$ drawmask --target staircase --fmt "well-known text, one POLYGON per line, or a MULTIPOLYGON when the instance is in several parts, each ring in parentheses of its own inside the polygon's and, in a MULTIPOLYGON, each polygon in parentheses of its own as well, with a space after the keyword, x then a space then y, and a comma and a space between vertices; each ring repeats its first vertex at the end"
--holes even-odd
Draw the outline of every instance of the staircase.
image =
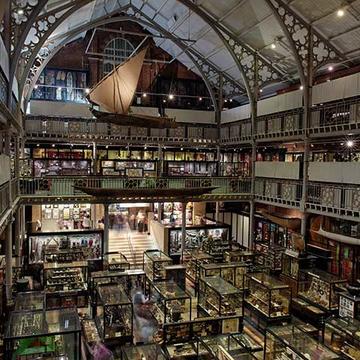
POLYGON ((143 251, 151 249, 157 249, 157 245, 155 240, 150 236, 145 233, 141 233, 137 231, 125 230, 109 230, 109 251, 111 252, 115 251, 124 254, 131 265, 131 268, 142 268, 143 256, 143 251))

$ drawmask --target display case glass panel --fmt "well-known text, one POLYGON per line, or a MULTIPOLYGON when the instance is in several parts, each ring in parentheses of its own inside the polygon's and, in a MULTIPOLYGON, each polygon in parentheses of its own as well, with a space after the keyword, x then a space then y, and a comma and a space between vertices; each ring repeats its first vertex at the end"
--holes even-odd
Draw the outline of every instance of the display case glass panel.
POLYGON ((46 297, 46 308, 76 307, 87 307, 88 303, 87 280, 87 262, 83 261, 74 262, 66 264, 48 263, 44 263, 44 286, 46 297))
POLYGON ((12 312, 6 330, 4 338, 5 350, 5 359, 13 359, 46 358, 55 359, 63 357, 70 360, 81 360, 81 330, 79 318, 76 309, 62 309, 60 310, 40 311, 12 312))
POLYGON ((295 325, 288 325, 284 326, 277 326, 266 329, 265 354, 264 359, 295 359, 303 360, 313 359, 332 360, 341 359, 338 355, 322 344, 318 342, 301 330, 295 325))
POLYGON ((198 282, 200 275, 200 266, 203 264, 210 264, 216 262, 213 256, 204 252, 200 250, 193 250, 191 251, 186 251, 184 254, 184 258, 183 262, 186 267, 186 277, 191 281, 195 288, 196 292, 198 288, 198 282))
POLYGON ((64 231, 44 233, 34 234, 29 234, 29 263, 50 262, 67 262, 87 260, 100 258, 102 249, 102 231, 86 231, 81 230, 73 232, 68 232, 64 231))
POLYGON ((173 323, 191 320, 191 295, 181 288, 173 281, 163 281, 150 284, 150 297, 152 305, 151 311, 159 326, 161 326, 165 323, 173 323))
POLYGON ((331 317, 325 321, 324 340, 324 344, 326 345, 338 354, 342 356, 346 359, 360 359, 360 321, 350 318, 340 318, 331 317))
MULTIPOLYGON (((185 250, 201 249, 211 255, 222 259, 225 251, 230 250, 229 231, 229 227, 224 224, 217 225, 214 223, 210 224, 187 226, 186 231, 185 246, 185 250)), ((170 256, 179 254, 181 249, 182 239, 182 231, 180 227, 173 228, 169 228, 169 252, 170 256)))
POLYGON ((281 282, 275 278, 259 271, 258 273, 250 273, 246 274, 246 279, 247 277, 249 290, 246 299, 246 303, 252 308, 257 310, 264 316, 268 318, 276 318, 287 317, 290 315, 291 293, 289 286, 281 282))
POLYGON ((112 340, 117 339, 122 342, 127 343, 132 341, 133 335, 133 306, 131 301, 122 286, 118 285, 100 285, 98 288, 98 293, 96 307, 96 318, 95 318, 99 333, 103 340, 112 340))
POLYGON ((166 358, 160 346, 158 345, 140 345, 142 346, 137 345, 139 346, 123 347, 122 350, 122 360, 166 360, 166 358))
POLYGON ((114 271, 122 271, 130 269, 130 264, 127 259, 122 253, 118 252, 110 252, 105 254, 104 253, 103 260, 104 264, 104 268, 105 270, 114 271))
POLYGON ((354 318, 360 320, 360 296, 351 295, 350 293, 346 292, 343 292, 339 293, 339 317, 347 317, 354 318))
POLYGON ((237 288, 241 290, 245 290, 244 281, 245 276, 248 267, 246 263, 240 262, 231 262, 229 263, 223 263, 201 264, 200 267, 200 277, 218 276, 222 278, 237 288))
POLYGON ((236 315, 243 316, 243 292, 221 278, 217 276, 201 278, 199 280, 198 306, 200 310, 200 313, 204 312, 209 316, 221 316, 236 315))
POLYGON ((166 272, 165 267, 172 264, 172 259, 163 252, 159 250, 149 250, 144 252, 143 259, 143 268, 147 276, 151 281, 164 280, 166 279, 166 272))
POLYGON ((17 311, 36 310, 40 310, 45 309, 45 295, 43 292, 35 291, 30 291, 28 292, 20 292, 16 294, 14 310, 17 311))
POLYGON ((345 290, 344 286, 347 281, 341 279, 336 276, 318 269, 312 269, 310 270, 303 271, 304 279, 304 283, 302 287, 299 291, 298 296, 315 305, 327 311, 337 310, 339 305, 339 298, 338 293, 345 290))
POLYGON ((254 263, 255 255, 256 257, 257 253, 252 251, 238 250, 233 250, 229 251, 225 251, 224 254, 224 261, 227 262, 243 262, 254 263))

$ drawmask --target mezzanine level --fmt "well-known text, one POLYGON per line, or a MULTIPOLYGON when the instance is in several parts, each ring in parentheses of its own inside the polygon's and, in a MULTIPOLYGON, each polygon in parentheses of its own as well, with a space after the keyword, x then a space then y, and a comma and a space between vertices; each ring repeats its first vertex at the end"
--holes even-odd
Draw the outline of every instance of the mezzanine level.
POLYGON ((207 202, 224 201, 249 201, 254 198, 255 202, 302 210, 306 212, 341 218, 353 221, 360 221, 360 187, 353 185, 341 185, 328 183, 310 182, 307 187, 307 200, 305 206, 302 206, 302 181, 256 178, 254 195, 251 191, 251 180, 228 177, 158 178, 118 178, 102 176, 53 176, 40 178, 25 177, 3 184, 0 190, 0 231, 15 211, 18 204, 71 203, 147 202, 181 201, 184 197, 174 196, 138 196, 134 195, 130 197, 94 197, 74 188, 78 186, 93 187, 116 189, 141 189, 176 189, 200 187, 217 187, 211 193, 199 196, 187 197, 187 201, 203 201, 207 202))
POLYGON ((286 180, 280 180, 264 178, 256 178, 254 198, 256 202, 303 210, 310 213, 314 213, 329 216, 338 217, 352 221, 360 221, 360 187, 357 185, 337 184, 318 182, 309 182, 307 186, 307 200, 304 208, 302 205, 302 181, 286 180))
POLYGON ((25 130, 27 139, 34 141, 46 141, 50 140, 53 142, 75 141, 78 143, 86 143, 93 142, 106 145, 111 144, 125 145, 130 144, 148 145, 153 144, 181 145, 191 144, 195 146, 217 144, 218 134, 218 129, 214 126, 207 124, 203 125, 187 124, 180 124, 177 128, 171 129, 153 129, 131 126, 123 126, 100 122, 95 119, 85 118, 49 117, 45 116, 27 116, 25 123, 25 130))
MULTIPOLYGON (((360 134, 360 97, 351 98, 318 105, 312 108, 310 124, 307 131, 310 138, 317 138, 333 136, 345 136, 350 133, 355 134, 360 134)), ((256 131, 254 135, 254 140, 259 143, 264 142, 302 140, 305 133, 303 121, 303 107, 290 110, 266 115, 258 117, 256 121, 256 131)), ((231 145, 249 143, 252 139, 250 118, 222 125, 221 133, 220 144, 225 145, 231 145)))

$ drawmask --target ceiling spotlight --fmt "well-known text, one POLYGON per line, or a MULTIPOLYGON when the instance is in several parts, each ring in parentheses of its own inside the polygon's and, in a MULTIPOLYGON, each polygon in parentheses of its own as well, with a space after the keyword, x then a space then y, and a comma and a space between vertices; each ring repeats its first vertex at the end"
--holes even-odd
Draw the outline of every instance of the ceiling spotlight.
POLYGON ((225 99, 224 102, 227 103, 227 99, 225 99))
POLYGON ((231 102, 234 100, 232 99, 228 100, 231 102))
POLYGON ((174 95, 172 94, 170 94, 169 97, 170 100, 173 100, 174 99, 174 95))
POLYGON ((263 89, 260 89, 260 93, 264 92, 263 91, 263 89))
POLYGON ((60 91, 62 90, 62 87, 59 87, 57 88, 59 92, 60 91))
POLYGON ((199 101, 202 101, 204 99, 201 97, 199 97, 199 101))
POLYGON ((35 145, 38 147, 41 145, 39 144, 35 145))
POLYGON ((90 93, 90 89, 88 88, 86 88, 85 91, 86 94, 89 94, 90 93))
POLYGON ((24 15, 24 10, 22 9, 18 9, 17 12, 18 15, 24 15))
POLYGON ((274 43, 272 43, 271 46, 272 49, 276 49, 276 44, 274 43))
POLYGON ((304 86, 302 84, 299 89, 302 90, 304 89, 304 86))
POLYGON ((182 146, 181 149, 182 152, 184 150, 182 146))
POLYGON ((346 145, 349 149, 350 148, 354 146, 354 142, 352 140, 348 140, 346 143, 346 145))
POLYGON ((345 13, 344 9, 339 9, 337 12, 337 16, 339 17, 343 17, 345 14, 345 13))
POLYGON ((167 100, 163 99, 163 103, 166 103, 166 101, 167 100))
POLYGON ((52 147, 55 147, 55 144, 53 142, 52 147))
POLYGON ((147 97, 147 93, 143 93, 143 95, 142 95, 144 98, 147 97))
POLYGON ((36 85, 34 87, 35 90, 39 88, 38 87, 40 86, 36 85))
POLYGON ((333 66, 329 66, 328 69, 328 71, 333 71, 334 67, 333 69, 333 66))

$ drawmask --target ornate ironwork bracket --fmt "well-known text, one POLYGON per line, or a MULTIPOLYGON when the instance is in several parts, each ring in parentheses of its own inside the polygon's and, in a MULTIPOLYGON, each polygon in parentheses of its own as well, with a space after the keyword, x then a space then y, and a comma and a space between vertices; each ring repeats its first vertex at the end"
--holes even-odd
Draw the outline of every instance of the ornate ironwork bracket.
POLYGON ((309 75, 310 68, 314 72, 328 63, 343 60, 343 56, 338 51, 330 42, 325 39, 299 16, 286 4, 281 0, 266 0, 269 5, 278 19, 290 43, 297 61, 301 79, 304 84, 306 83, 306 79, 309 75))

